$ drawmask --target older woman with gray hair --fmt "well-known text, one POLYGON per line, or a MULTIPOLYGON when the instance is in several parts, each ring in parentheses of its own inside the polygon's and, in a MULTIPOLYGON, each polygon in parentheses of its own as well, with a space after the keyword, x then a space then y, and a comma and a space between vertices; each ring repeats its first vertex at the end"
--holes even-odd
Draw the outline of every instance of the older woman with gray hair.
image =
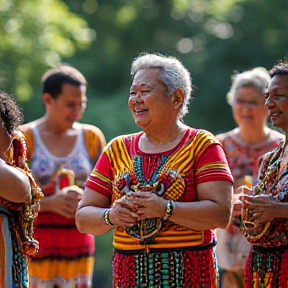
POLYGON ((205 287, 210 288, 218 287, 216 265, 214 254, 215 238, 214 229, 218 227, 225 228, 228 224, 230 217, 233 180, 222 146, 211 133, 184 125, 182 119, 188 111, 187 106, 191 97, 191 81, 189 72, 176 58, 153 54, 142 54, 133 61, 131 70, 132 82, 128 104, 136 125, 142 128, 141 132, 117 137, 108 144, 97 162, 87 181, 83 197, 79 204, 76 216, 77 227, 81 232, 100 235, 114 228, 113 244, 114 248, 113 265, 113 287, 175 287, 182 288, 205 287))
MULTIPOLYGON (((222 143, 234 178, 235 183, 234 192, 237 200, 237 192, 243 192, 238 188, 243 185, 250 186, 254 184, 257 176, 258 164, 259 157, 268 151, 278 146, 280 141, 284 139, 284 135, 267 127, 268 111, 265 105, 265 100, 263 96, 270 80, 270 76, 267 70, 262 67, 257 67, 232 76, 232 85, 230 90, 227 95, 227 99, 232 108, 233 116, 236 123, 237 127, 223 134, 216 135, 217 139, 222 143)), ((245 263, 250 251, 251 246, 242 233, 234 224, 241 225, 241 218, 239 218, 240 211, 236 209, 233 213, 233 220, 227 229, 217 229, 217 242, 216 253, 220 270, 220 284, 221 288, 239 288, 244 286, 244 273, 245 263)))

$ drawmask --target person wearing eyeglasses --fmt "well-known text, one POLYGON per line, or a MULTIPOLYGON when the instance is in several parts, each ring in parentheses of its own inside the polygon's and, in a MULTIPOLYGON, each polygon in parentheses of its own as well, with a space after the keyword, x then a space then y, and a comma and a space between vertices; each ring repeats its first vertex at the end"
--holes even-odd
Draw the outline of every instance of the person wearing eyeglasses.
POLYGON ((251 189, 251 195, 242 196, 242 214, 245 229, 244 233, 247 239, 252 245, 252 251, 247 260, 245 272, 245 288, 256 288, 262 287, 269 288, 288 288, 288 184, 288 148, 287 144, 288 128, 288 62, 286 60, 277 62, 270 71, 271 79, 265 94, 265 103, 273 126, 280 128, 284 131, 285 137, 278 147, 267 153, 262 157, 261 164, 259 169, 257 182, 251 189))
MULTIPOLYGON (((234 119, 238 126, 230 131, 215 136, 223 145, 235 182, 234 191, 234 199, 236 200, 239 194, 244 191, 238 188, 243 185, 250 186, 256 183, 259 157, 268 151, 278 146, 280 141, 284 139, 284 135, 276 131, 271 129, 267 126, 268 114, 263 95, 270 80, 270 76, 267 70, 261 66, 256 68, 232 75, 232 85, 227 95, 228 102, 231 106, 234 119)), ((246 260, 250 252, 251 246, 237 226, 241 225, 240 211, 234 211, 231 223, 227 229, 217 229, 217 241, 216 252, 220 273, 220 284, 221 288, 242 288, 244 284, 244 271, 246 260)))
POLYGON ((40 210, 35 231, 35 235, 40 243, 39 253, 32 258, 29 264, 30 288, 61 287, 77 287, 86 288, 91 286, 94 261, 94 236, 78 232, 75 222, 75 213, 78 203, 81 198, 85 182, 95 162, 106 143, 105 138, 101 130, 95 126, 79 122, 86 108, 87 103, 86 88, 86 79, 76 68, 66 65, 60 65, 47 71, 42 78, 43 101, 46 109, 44 116, 32 122, 25 124, 20 127, 27 139, 28 157, 30 161, 29 165, 44 194, 44 198, 40 201, 40 210))

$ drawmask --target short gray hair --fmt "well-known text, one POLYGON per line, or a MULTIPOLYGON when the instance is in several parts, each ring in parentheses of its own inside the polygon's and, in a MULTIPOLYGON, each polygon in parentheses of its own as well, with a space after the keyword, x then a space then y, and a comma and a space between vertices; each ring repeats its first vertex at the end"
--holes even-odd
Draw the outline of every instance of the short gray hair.
POLYGON ((235 99, 238 89, 247 86, 258 88, 257 89, 260 95, 264 95, 267 87, 271 79, 271 78, 268 72, 265 68, 261 67, 256 67, 256 68, 240 73, 236 74, 232 76, 232 85, 229 92, 227 94, 227 102, 232 106, 235 99))
POLYGON ((138 71, 145 69, 155 68, 160 70, 159 77, 160 79, 167 88, 168 92, 168 96, 170 96, 179 88, 183 90, 184 94, 184 102, 181 108, 178 116, 181 120, 188 112, 189 103, 191 99, 192 83, 189 72, 183 65, 179 60, 174 57, 155 54, 144 53, 139 55, 133 62, 131 68, 131 74, 133 78, 138 71))

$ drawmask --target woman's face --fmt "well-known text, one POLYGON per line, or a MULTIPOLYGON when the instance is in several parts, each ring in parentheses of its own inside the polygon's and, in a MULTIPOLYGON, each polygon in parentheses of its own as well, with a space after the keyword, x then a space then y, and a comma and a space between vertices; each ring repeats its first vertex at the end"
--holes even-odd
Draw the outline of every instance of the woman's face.
POLYGON ((275 127, 283 128, 287 136, 288 130, 288 75, 275 75, 271 80, 268 86, 267 92, 265 96, 266 100, 265 104, 268 109, 269 113, 272 123, 275 127))
POLYGON ((268 112, 265 106, 265 100, 263 96, 259 92, 257 88, 253 86, 244 86, 239 88, 238 87, 232 106, 233 115, 236 122, 240 129, 242 128, 249 129, 263 129, 265 123, 266 123, 268 116, 268 112))
POLYGON ((0 119, 0 156, 2 157, 4 152, 6 152, 10 146, 11 144, 11 138, 6 129, 2 123, 3 123, 1 117, 0 119))
POLYGON ((137 72, 133 80, 130 90, 130 96, 128 102, 129 107, 134 119, 136 124, 143 129, 148 128, 157 128, 161 127, 165 129, 165 125, 169 126, 174 121, 175 123, 175 111, 173 108, 173 97, 168 96, 167 87, 163 84, 159 78, 159 69, 144 69, 137 72))

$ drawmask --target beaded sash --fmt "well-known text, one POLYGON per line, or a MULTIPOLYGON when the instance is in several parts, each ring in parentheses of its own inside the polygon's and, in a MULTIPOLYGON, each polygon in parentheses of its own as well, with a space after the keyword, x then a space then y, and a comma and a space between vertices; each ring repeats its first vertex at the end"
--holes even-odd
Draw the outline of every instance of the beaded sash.
MULTIPOLYGON (((137 179, 137 185, 131 186, 132 191, 143 191, 143 193, 147 192, 152 192, 156 193, 160 196, 165 192, 163 184, 157 181, 158 176, 168 157, 167 155, 162 156, 160 162, 153 172, 149 180, 145 179, 143 172, 143 158, 137 155, 134 158, 134 168, 137 179)), ((137 224, 131 227, 125 229, 126 233, 135 238, 140 240, 140 244, 147 244, 152 241, 155 236, 156 236, 163 226, 163 222, 162 218, 151 218, 147 219, 139 220, 137 224)), ((122 192, 126 192, 126 195, 130 195, 130 197, 133 197, 133 192, 125 191, 125 186, 122 192)))
MULTIPOLYGON (((280 156, 282 152, 282 147, 273 152, 275 153, 270 153, 268 157, 264 161, 261 171, 265 174, 259 183, 253 189, 255 195, 259 195, 272 194, 277 201, 277 196, 275 190, 280 178, 280 165, 281 163, 280 156)), ((260 223, 256 225, 253 221, 253 215, 249 209, 245 208, 242 211, 242 217, 244 225, 244 234, 248 241, 255 242, 260 239, 268 233, 274 225, 275 221, 263 223, 260 223)))
POLYGON ((13 229, 17 235, 18 244, 20 248, 21 252, 24 256, 31 256, 38 252, 39 247, 39 243, 34 237, 34 222, 38 214, 40 201, 44 196, 40 188, 33 177, 32 173, 27 164, 27 150, 25 141, 25 137, 23 133, 19 131, 14 131, 13 137, 12 146, 5 154, 5 160, 7 164, 12 166, 21 171, 26 175, 29 180, 30 185, 31 189, 31 198, 30 203, 16 203, 0 198, 0 205, 5 206, 12 215, 12 219, 13 229))

